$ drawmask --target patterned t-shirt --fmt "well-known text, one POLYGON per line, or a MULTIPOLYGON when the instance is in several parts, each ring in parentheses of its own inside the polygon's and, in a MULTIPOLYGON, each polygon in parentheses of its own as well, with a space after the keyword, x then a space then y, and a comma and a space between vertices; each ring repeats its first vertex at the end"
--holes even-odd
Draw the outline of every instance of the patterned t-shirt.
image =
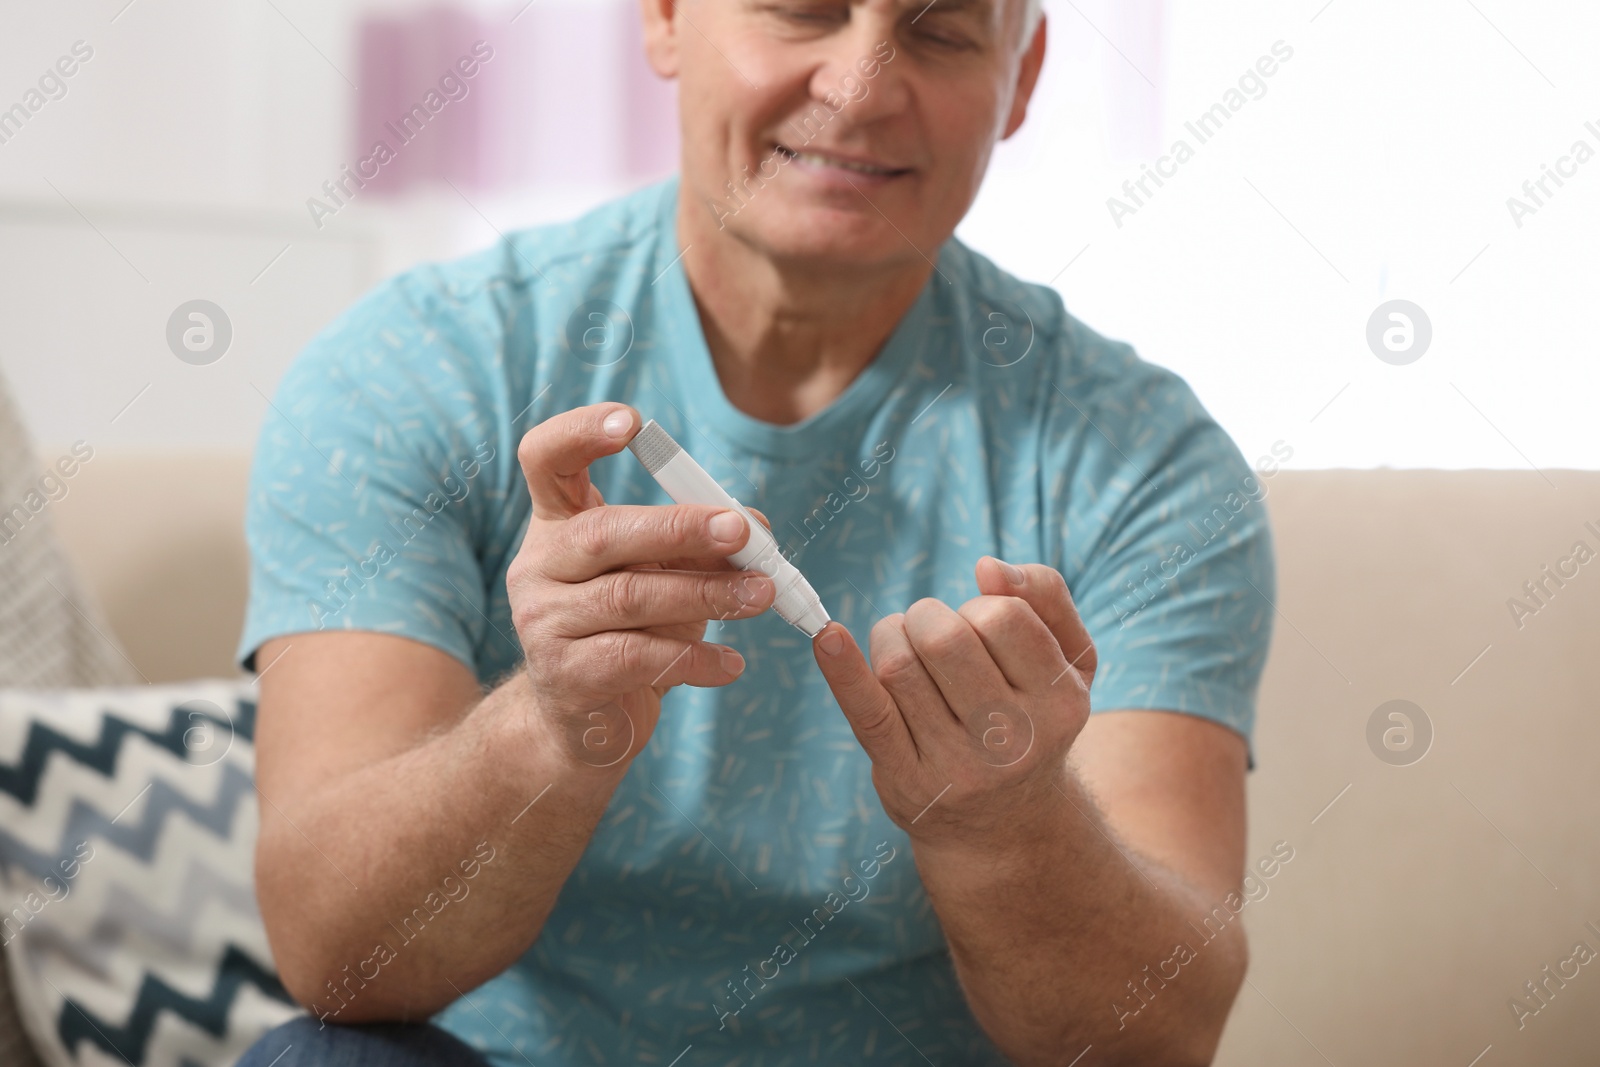
MULTIPOLYGON (((791 426, 766 423, 735 408, 722 391, 679 257, 675 176, 564 224, 517 231, 484 252, 407 271, 379 285, 310 343, 282 380, 258 443, 247 521, 253 564, 241 662, 269 637, 335 627, 397 634, 441 648, 493 683, 521 662, 504 583, 531 510, 515 447, 525 431, 556 413, 599 401, 625 401, 659 422, 735 497, 764 511, 789 555, 863 647, 874 622, 927 596, 957 607, 977 593, 973 568, 983 554, 1060 569, 1099 651, 1092 709, 1165 709, 1209 718, 1249 738, 1273 614, 1272 547, 1260 482, 1184 381, 1077 322, 1051 288, 1018 281, 953 237, 940 248, 936 271, 875 360, 825 409, 791 426)), ((773 614, 709 626, 706 638, 738 648, 748 668, 731 686, 671 690, 652 739, 628 771, 538 939, 513 966, 435 1017, 498 1064, 1002 1063, 967 1009, 906 837, 883 813, 869 767, 800 633, 773 614)), ((608 503, 671 503, 630 453, 603 458, 590 472, 608 503)))

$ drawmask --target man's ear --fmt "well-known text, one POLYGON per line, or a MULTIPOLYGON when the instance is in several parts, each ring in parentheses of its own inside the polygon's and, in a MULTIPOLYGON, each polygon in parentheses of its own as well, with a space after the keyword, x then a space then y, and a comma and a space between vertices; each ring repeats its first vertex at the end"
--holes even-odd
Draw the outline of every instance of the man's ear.
MULTIPOLYGON (((1001 139, 1006 139, 1013 135, 1023 122, 1041 71, 1046 49, 1046 30, 1047 16, 1041 13, 1032 38, 1021 58, 1016 89, 1011 109, 1001 139)), ((641 0, 648 4, 653 0, 641 0)))
POLYGON ((657 74, 664 78, 676 78, 679 70, 679 52, 678 21, 676 9, 677 0, 640 0, 640 7, 646 57, 657 74))

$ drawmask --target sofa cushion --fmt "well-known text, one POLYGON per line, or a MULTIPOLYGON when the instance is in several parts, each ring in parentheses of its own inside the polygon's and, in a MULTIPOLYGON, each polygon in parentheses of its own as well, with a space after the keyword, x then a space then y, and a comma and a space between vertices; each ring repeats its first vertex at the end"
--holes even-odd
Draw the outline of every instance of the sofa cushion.
POLYGON ((259 816, 253 781, 254 684, 248 681, 215 680, 129 688, 60 690, 0 690, 0 918, 0 928, 23 1022, 46 1064, 210 1065, 231 1063, 264 1031, 298 1012, 276 976, 253 892, 253 856, 259 816))

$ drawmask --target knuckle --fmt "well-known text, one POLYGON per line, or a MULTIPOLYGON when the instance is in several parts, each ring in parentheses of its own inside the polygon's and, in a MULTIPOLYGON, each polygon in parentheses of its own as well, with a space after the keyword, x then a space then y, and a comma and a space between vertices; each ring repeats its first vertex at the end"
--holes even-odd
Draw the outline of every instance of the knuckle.
POLYGON ((1019 598, 1003 596, 981 596, 972 599, 962 606, 958 613, 976 629, 987 631, 1007 630, 1021 620, 1023 614, 1017 609, 1027 607, 1019 598))
POLYGON ((736 612, 741 603, 739 578, 718 575, 701 579, 698 583, 698 591, 702 609, 713 615, 736 612))
POLYGON ((520 556, 507 571, 506 589, 513 625, 519 634, 526 635, 544 613, 544 603, 536 588, 528 563, 520 561, 520 556))
POLYGON ((623 570, 610 573, 588 584, 591 588, 588 598, 587 606, 591 613, 609 619, 630 617, 638 611, 641 598, 640 576, 638 571, 623 570))
POLYGON ((633 675, 645 669, 648 661, 648 648, 644 635, 637 630, 611 631, 608 642, 612 661, 625 675, 633 675))
POLYGON ((879 658, 875 672, 880 681, 887 686, 901 683, 915 677, 921 670, 920 662, 913 652, 906 650, 897 650, 879 658))
POLYGON ((1071 595, 1065 578, 1060 570, 1050 567, 1042 567, 1047 573, 1046 581, 1052 592, 1064 597, 1070 601, 1071 595))
POLYGON ((514 598, 511 603, 511 611, 513 627, 522 638, 525 645, 533 630, 539 614, 535 609, 535 605, 525 600, 520 602, 514 598))
POLYGON ((681 660, 674 660, 678 665, 686 667, 683 677, 715 679, 726 679, 729 673, 723 662, 721 649, 718 645, 702 640, 690 640, 683 643, 688 647, 681 660))
POLYGON ((775 597, 775 587, 772 581, 763 575, 750 572, 743 572, 729 582, 728 588, 730 613, 768 603, 775 597))
POLYGON ((1086 713, 1089 703, 1091 685, 1089 677, 1079 671, 1068 671, 1055 688, 1064 688, 1065 692, 1058 698, 1064 702, 1060 706, 1068 709, 1083 708, 1086 713))
POLYGON ((896 613, 882 618, 870 628, 868 646, 871 650, 871 662, 875 664, 890 654, 886 649, 893 645, 904 645, 908 640, 905 634, 904 613, 896 613))
POLYGON ((919 648, 935 658, 950 656, 957 652, 962 646, 962 638, 965 626, 956 626, 942 620, 929 627, 924 636, 915 643, 919 648))
POLYGON ((505 578, 506 591, 514 606, 520 591, 530 580, 532 567, 525 553, 519 552, 512 560, 508 567, 505 578))
POLYGON ((538 440, 539 427, 536 426, 528 430, 520 439, 516 452, 517 459, 523 469, 528 469, 534 464, 539 455, 538 440))
POLYGON ((574 409, 553 417, 548 421, 561 437, 563 445, 569 447, 582 447, 590 435, 591 418, 586 410, 574 409))
POLYGON ((586 558, 595 558, 604 554, 611 540, 607 509, 592 509, 581 513, 567 521, 568 536, 573 549, 586 558))
POLYGON ((672 544, 680 546, 696 546, 709 542, 706 526, 707 519, 701 508, 693 506, 676 506, 671 509, 667 519, 665 532, 672 544))
POLYGON ((854 726, 863 739, 869 743, 889 741, 895 734, 893 718, 894 712, 886 705, 861 715, 854 726))
POLYGON ((697 679, 721 683, 728 678, 728 671, 722 660, 721 648, 715 644, 701 640, 692 639, 674 643, 675 651, 667 665, 676 679, 697 679))
POLYGON ((506 575, 506 587, 509 595, 519 589, 536 586, 542 579, 550 547, 549 530, 541 525, 529 526, 530 533, 526 535, 508 565, 506 575))

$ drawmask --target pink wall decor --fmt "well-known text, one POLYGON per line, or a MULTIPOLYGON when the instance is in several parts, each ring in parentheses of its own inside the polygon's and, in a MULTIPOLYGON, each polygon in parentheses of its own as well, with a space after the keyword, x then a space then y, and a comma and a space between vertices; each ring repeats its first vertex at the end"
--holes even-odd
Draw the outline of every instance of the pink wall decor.
POLYGON ((376 141, 387 143, 394 156, 369 179, 374 163, 360 169, 369 191, 387 195, 447 179, 464 189, 512 189, 537 184, 623 183, 663 176, 676 168, 678 144, 675 85, 657 77, 644 59, 637 7, 629 0, 540 0, 525 7, 517 0, 507 7, 485 12, 441 5, 400 16, 370 16, 358 27, 359 71, 352 163, 371 158, 376 141), (431 89, 444 104, 423 123, 402 121, 431 89), (469 78, 456 67, 463 60, 477 71, 469 78))

